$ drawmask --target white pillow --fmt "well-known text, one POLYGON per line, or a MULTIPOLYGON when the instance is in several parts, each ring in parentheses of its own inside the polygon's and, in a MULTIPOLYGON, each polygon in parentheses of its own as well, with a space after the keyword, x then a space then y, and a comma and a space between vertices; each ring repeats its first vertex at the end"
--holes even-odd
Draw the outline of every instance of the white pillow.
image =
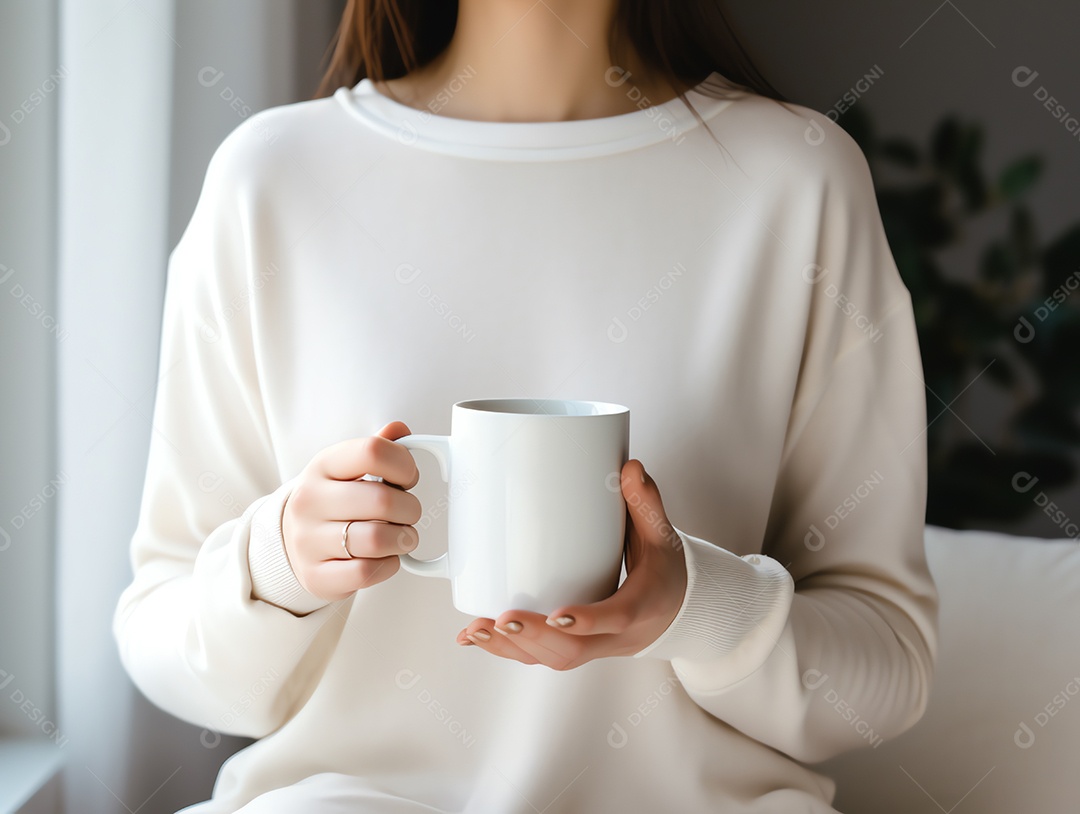
POLYGON ((981 531, 958 531, 927 525, 925 533, 928 560, 941 596, 939 657, 934 687, 926 715, 909 731, 876 747, 851 752, 815 767, 838 779, 835 807, 846 814, 913 814, 951 812, 958 814, 1060 814, 1080 812, 1080 547, 1075 540, 1048 540, 981 531))

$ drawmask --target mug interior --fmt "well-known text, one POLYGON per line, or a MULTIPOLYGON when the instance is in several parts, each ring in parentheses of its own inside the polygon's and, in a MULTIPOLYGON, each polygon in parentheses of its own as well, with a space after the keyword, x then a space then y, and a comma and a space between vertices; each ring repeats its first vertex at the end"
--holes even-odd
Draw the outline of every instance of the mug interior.
POLYGON ((615 415, 628 412, 628 408, 618 404, 604 402, 554 399, 506 398, 497 399, 479 399, 460 402, 454 406, 459 408, 481 412, 526 415, 579 416, 615 415))

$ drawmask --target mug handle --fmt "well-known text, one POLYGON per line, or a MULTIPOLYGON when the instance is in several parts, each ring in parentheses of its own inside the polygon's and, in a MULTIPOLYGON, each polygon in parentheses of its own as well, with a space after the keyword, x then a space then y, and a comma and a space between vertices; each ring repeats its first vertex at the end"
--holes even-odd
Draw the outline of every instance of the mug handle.
MULTIPOLYGON (((430 452, 438 462, 442 479, 449 484, 450 438, 447 436, 415 434, 396 439, 397 443, 411 450, 420 449, 430 452)), ((438 557, 430 560, 421 560, 407 553, 398 555, 402 568, 409 572, 420 576, 450 578, 448 556, 448 551, 438 557)))

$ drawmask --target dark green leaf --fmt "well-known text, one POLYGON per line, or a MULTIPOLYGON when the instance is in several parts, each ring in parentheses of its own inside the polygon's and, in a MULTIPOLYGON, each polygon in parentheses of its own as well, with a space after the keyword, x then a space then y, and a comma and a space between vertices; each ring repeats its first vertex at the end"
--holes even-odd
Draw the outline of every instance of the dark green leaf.
POLYGON ((891 138, 880 141, 879 152, 883 158, 903 167, 914 169, 920 164, 920 158, 917 146, 909 140, 901 138, 891 138))
POLYGON ((977 212, 985 207, 989 199, 989 195, 987 185, 981 172, 975 164, 964 163, 957 168, 955 174, 955 180, 962 194, 966 208, 970 212, 977 212))
POLYGON ((977 170, 984 141, 984 134, 980 125, 973 123, 961 126, 956 161, 957 170, 977 170))
POLYGON ((943 214, 942 207, 944 191, 939 183, 933 182, 919 186, 894 190, 884 190, 878 193, 878 201, 889 238, 912 239, 925 249, 939 248, 945 245, 954 237, 955 227, 943 214))
POLYGON ((1032 492, 1021 492, 1012 481, 1021 470, 1039 478, 1039 490, 1065 486, 1076 478, 1071 458, 1080 444, 1080 224, 1069 227, 1043 251, 1030 210, 1019 203, 1040 179, 1044 163, 1037 154, 1021 157, 988 181, 982 163, 984 128, 948 115, 934 128, 926 152, 906 137, 875 138, 866 110, 860 106, 845 114, 841 122, 871 160, 879 158, 895 167, 917 171, 915 185, 879 187, 876 182, 878 204, 889 245, 911 298, 920 345, 929 429, 926 434, 930 482, 927 521, 953 527, 1012 522, 1038 510, 1032 492), (985 367, 983 386, 1005 388, 997 397, 1011 398, 1021 384, 1039 394, 1036 402, 1023 407, 1007 424, 1008 436, 976 438, 946 408, 985 367), (951 250, 973 215, 1002 200, 1009 205, 1007 232, 992 234, 978 253, 977 283, 955 260, 951 250), (1016 296, 1031 297, 1022 307, 1015 303, 1016 296), (1014 331, 1023 324, 1029 329, 1018 338, 1014 331), (1028 286, 1037 273, 1038 291, 1028 286), (1000 352, 1006 342, 1013 352, 1000 352), (958 195, 961 206, 951 204, 958 195))
POLYGON ((877 150, 873 127, 868 115, 861 106, 857 105, 850 108, 839 117, 837 121, 853 139, 869 159, 877 150))
POLYGON ((1055 291, 1076 281, 1076 275, 1080 273, 1080 224, 1075 224, 1051 243, 1043 252, 1044 281, 1043 296, 1048 297, 1055 291))
POLYGON ((1013 245, 1013 250, 1018 263, 1022 266, 1027 266, 1033 262, 1037 253, 1037 237, 1035 225, 1029 209, 1021 205, 1013 207, 1010 218, 1010 235, 1013 245))
POLYGON ((1011 363, 1002 357, 989 358, 984 356, 979 361, 979 369, 985 369, 985 374, 989 379, 994 381, 1005 388, 1011 388, 1016 384, 1017 378, 1011 363))
POLYGON ((981 257, 979 267, 981 277, 988 282, 1001 283, 1007 283, 1014 278, 1018 271, 1012 251, 1001 241, 995 241, 985 248, 981 257))
POLYGON ((949 315, 947 326, 953 338, 954 344, 959 346, 963 355, 970 359, 976 348, 983 344, 988 344, 997 340, 1003 331, 1003 324, 991 306, 976 294, 974 290, 962 284, 950 283, 942 289, 940 296, 943 310, 949 315))
POLYGON ((1007 166, 1001 174, 998 183, 999 192, 1007 199, 1011 200, 1017 198, 1033 186, 1040 177, 1043 167, 1043 159, 1038 155, 1033 154, 1017 160, 1007 166))
POLYGON ((1020 411, 1012 422, 1017 433, 1034 447, 1049 450, 1080 444, 1080 429, 1074 416, 1047 399, 1041 398, 1020 411))
POLYGON ((1045 301, 1036 312, 1036 319, 1044 315, 1040 328, 1039 338, 1043 340, 1037 365, 1041 375, 1046 397, 1064 411, 1071 412, 1080 404, 1080 318, 1080 312, 1075 307, 1059 306, 1051 311, 1045 301))
POLYGON ((931 139, 931 155, 934 165, 943 171, 947 171, 957 164, 957 159, 961 138, 961 128, 955 117, 950 116, 943 119, 936 128, 931 139))
POLYGON ((1017 454, 1005 453, 1001 455, 1002 463, 1006 470, 1029 473, 1039 478, 1039 487, 1046 489, 1052 489, 1066 485, 1075 477, 1076 467, 1069 457, 1058 451, 1045 452, 1039 451, 1032 451, 1017 454))
POLYGON ((954 527, 966 527, 974 520, 1005 522, 1021 519, 1036 509, 1031 493, 1018 491, 1012 484, 1018 472, 1035 473, 1041 478, 1043 472, 1059 473, 1070 465, 1055 455, 1012 454, 1005 450, 990 451, 977 440, 973 438, 956 446, 949 455, 933 462, 930 466, 927 522, 954 527))

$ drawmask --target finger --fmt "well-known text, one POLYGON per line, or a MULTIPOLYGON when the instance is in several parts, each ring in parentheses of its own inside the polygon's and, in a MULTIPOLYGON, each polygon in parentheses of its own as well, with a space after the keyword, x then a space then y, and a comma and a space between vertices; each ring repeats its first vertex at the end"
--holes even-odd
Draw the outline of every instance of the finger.
POLYGON ((413 433, 404 422, 398 421, 392 421, 381 428, 376 435, 393 441, 413 433))
MULTIPOLYGON (((343 481, 354 481, 366 475, 375 476, 408 489, 416 485, 419 479, 419 474, 411 452, 406 448, 383 436, 377 435, 368 437, 349 439, 330 446, 320 452, 314 461, 315 471, 320 477, 343 481)), ((379 431, 394 435, 406 425, 396 422, 379 431)))
POLYGON ((329 560, 316 564, 308 573, 303 585, 312 594, 335 601, 349 596, 357 591, 384 581, 391 577, 399 570, 400 561, 397 556, 374 559, 360 558, 348 560, 329 560))
POLYGON ((328 521, 375 520, 408 525, 417 523, 422 515, 422 505, 415 495, 381 482, 364 480, 352 481, 317 480, 300 482, 288 497, 291 511, 301 517, 324 519, 328 521))
POLYGON ((653 546, 676 546, 679 540, 678 536, 668 519, 664 509, 658 486, 645 470, 640 461, 633 459, 624 464, 621 474, 621 482, 622 492, 632 524, 631 543, 638 543, 646 547, 653 546))
POLYGON ((413 551, 419 545, 419 533, 413 526, 373 521, 348 523, 346 543, 342 545, 341 537, 345 530, 345 525, 329 524, 331 535, 333 530, 339 528, 336 552, 331 549, 332 557, 328 555, 325 559, 336 558, 344 558, 350 555, 355 558, 379 558, 392 556, 413 551))
POLYGON ((525 664, 535 664, 539 663, 536 658, 503 635, 494 630, 494 620, 481 618, 475 620, 458 634, 457 640, 459 644, 467 642, 497 656, 518 661, 525 664))
POLYGON ((542 663, 556 670, 571 669, 594 659, 614 655, 620 655, 625 648, 620 649, 618 637, 610 635, 597 635, 586 637, 575 637, 546 624, 546 617, 540 614, 517 610, 501 614, 496 621, 496 632, 500 632, 542 663))
POLYGON ((623 633, 637 621, 639 612, 647 603, 649 581, 645 569, 635 569, 627 574, 626 578, 613 595, 597 602, 585 605, 571 605, 558 608, 543 619, 547 626, 573 636, 623 633))

